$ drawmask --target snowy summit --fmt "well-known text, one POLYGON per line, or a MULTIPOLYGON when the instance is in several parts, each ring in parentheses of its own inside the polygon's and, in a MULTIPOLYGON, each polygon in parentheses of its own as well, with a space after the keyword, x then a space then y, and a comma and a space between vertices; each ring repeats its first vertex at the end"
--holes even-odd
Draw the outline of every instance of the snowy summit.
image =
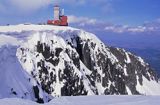
MULTIPOLYGON (((64 96, 94 95, 160 95, 160 86, 156 73, 150 68, 149 64, 145 62, 142 58, 134 55, 128 52, 123 49, 111 47, 106 45, 101 41, 93 34, 82 30, 69 27, 62 26, 38 25, 26 25, 20 24, 22 25, 0 26, 0 94, 0 98, 17 98, 28 99, 36 102, 43 103, 49 101, 55 97, 64 96)), ((6 100, 2 100, 2 102, 6 100)))

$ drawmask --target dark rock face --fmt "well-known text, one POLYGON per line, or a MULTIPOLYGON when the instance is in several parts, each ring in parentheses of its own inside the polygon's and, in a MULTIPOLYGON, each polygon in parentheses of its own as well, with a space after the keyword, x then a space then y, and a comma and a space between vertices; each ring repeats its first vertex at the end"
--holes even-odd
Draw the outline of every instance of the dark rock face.
POLYGON ((125 51, 121 49, 110 47, 111 51, 119 60, 120 62, 121 60, 122 65, 126 65, 126 68, 129 70, 127 71, 128 75, 123 79, 126 81, 124 81, 126 85, 131 89, 129 90, 133 90, 132 93, 133 94, 139 94, 141 93, 137 92, 135 87, 137 84, 136 75, 139 78, 138 81, 140 84, 141 85, 143 85, 143 80, 142 76, 143 76, 149 80, 149 81, 153 80, 157 81, 158 79, 156 73, 150 68, 149 64, 143 62, 144 64, 138 60, 139 58, 134 55, 130 53, 127 55, 130 57, 131 61, 131 63, 125 63, 126 56, 125 55, 125 51))
POLYGON ((61 95, 64 96, 72 96, 83 95, 87 95, 87 93, 84 87, 84 85, 82 81, 82 78, 80 77, 76 74, 74 74, 74 69, 72 68, 73 67, 68 64, 70 63, 65 62, 65 67, 62 80, 64 79, 67 81, 63 84, 65 85, 61 88, 61 95))
POLYGON ((36 98, 38 103, 44 103, 43 99, 39 97, 39 88, 37 86, 33 86, 34 94, 35 94, 35 98, 36 98))
MULTIPOLYGON (((39 57, 41 53, 44 58, 38 61, 36 65, 37 67, 35 68, 39 68, 37 74, 37 71, 32 71, 31 74, 42 86, 42 89, 49 94, 51 94, 55 91, 54 84, 55 86, 56 82, 63 82, 63 87, 61 87, 60 91, 62 96, 68 96, 75 95, 73 96, 82 95, 87 95, 87 92, 85 88, 84 87, 83 80, 82 80, 83 78, 76 73, 75 72, 74 68, 80 69, 80 61, 79 57, 76 52, 76 51, 68 49, 56 48, 53 50, 51 50, 49 46, 45 43, 40 43, 42 42, 38 41, 36 47, 38 53, 35 57, 39 57), (69 58, 73 60, 74 61, 66 61, 65 58, 61 59, 65 62, 61 63, 60 62, 60 55, 63 51, 66 53, 69 58), (56 69, 59 64, 63 65, 65 67, 63 68, 60 67, 57 71, 56 69), (45 65, 48 63, 49 63, 55 67, 50 67, 45 65), (51 69, 51 71, 48 70, 51 69), (55 73, 58 72, 58 74, 55 73), (58 78, 58 81, 57 80, 58 78)), ((33 87, 33 88, 35 92, 35 96, 37 97, 39 103, 42 100, 37 96, 38 92, 37 88, 35 87, 33 87)), ((21 52, 22 51, 25 49, 21 48, 21 52)), ((59 95, 58 93, 57 97, 59 95)))
MULTIPOLYGON (((105 95, 120 94, 125 95, 129 94, 127 88, 130 90, 131 94, 142 94, 136 87, 138 83, 143 87, 143 76, 149 81, 157 81, 156 75, 146 62, 144 62, 141 58, 134 55, 122 49, 111 47, 106 46, 101 42, 97 39, 92 38, 86 38, 77 35, 73 35, 69 40, 65 40, 66 45, 60 45, 61 43, 54 39, 50 39, 48 43, 47 40, 45 43, 40 40, 37 43, 34 50, 28 51, 26 47, 21 47, 20 50, 22 54, 23 59, 27 59, 23 55, 27 54, 31 55, 35 57, 33 64, 35 67, 30 74, 34 77, 41 86, 44 91, 53 96, 68 96, 87 95, 91 94, 98 95, 105 95)), ((35 93, 38 93, 36 87, 34 87, 35 93)), ((37 98, 41 103, 41 98, 40 100, 38 96, 37 98)))

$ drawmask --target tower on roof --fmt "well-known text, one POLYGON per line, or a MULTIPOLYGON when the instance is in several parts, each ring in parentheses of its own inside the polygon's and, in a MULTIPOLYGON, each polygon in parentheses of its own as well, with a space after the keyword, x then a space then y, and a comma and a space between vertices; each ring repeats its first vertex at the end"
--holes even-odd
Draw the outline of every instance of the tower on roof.
POLYGON ((55 5, 54 8, 54 20, 59 20, 60 14, 60 7, 57 5, 55 5))

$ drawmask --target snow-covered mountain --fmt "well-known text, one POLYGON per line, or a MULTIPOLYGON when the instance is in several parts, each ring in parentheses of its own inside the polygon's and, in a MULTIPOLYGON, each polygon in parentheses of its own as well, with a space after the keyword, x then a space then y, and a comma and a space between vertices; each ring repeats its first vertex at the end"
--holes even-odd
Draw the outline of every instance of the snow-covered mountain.
POLYGON ((56 96, 66 96, 89 95, 112 95, 116 94, 118 95, 122 94, 129 95, 135 94, 136 95, 140 94, 149 95, 160 95, 160 85, 157 76, 147 63, 140 57, 134 55, 122 49, 111 47, 106 45, 102 42, 93 34, 86 32, 82 30, 69 27, 63 27, 43 25, 16 25, 14 26, 0 26, 0 93, 0 98, 15 97, 23 98, 28 99, 39 102, 46 102, 56 96))

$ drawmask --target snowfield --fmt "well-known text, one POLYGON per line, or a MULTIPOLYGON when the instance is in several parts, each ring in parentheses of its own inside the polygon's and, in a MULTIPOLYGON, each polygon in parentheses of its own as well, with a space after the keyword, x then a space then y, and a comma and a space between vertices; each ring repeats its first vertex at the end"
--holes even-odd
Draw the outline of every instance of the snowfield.
MULTIPOLYGON (((48 103, 42 105, 159 105, 160 103, 160 96, 76 96, 74 97, 63 97, 55 98, 48 103)), ((7 99, 7 98, 5 99, 1 99, 0 101, 0 105, 41 105, 43 104, 39 104, 35 102, 33 102, 29 100, 26 100, 14 98, 7 99)))

